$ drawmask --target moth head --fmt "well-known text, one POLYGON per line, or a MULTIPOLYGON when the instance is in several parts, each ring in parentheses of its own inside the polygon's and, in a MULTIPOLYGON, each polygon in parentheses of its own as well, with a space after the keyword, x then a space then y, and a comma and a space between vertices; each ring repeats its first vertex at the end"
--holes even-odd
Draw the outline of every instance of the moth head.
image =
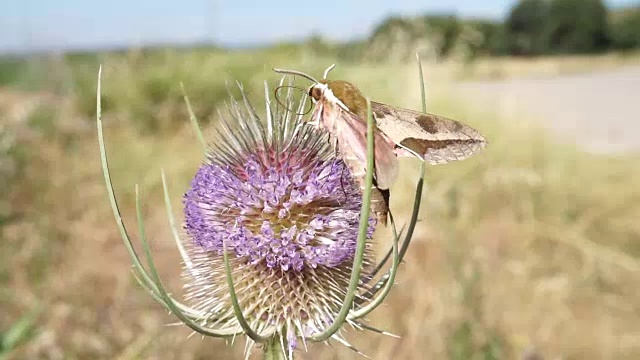
POLYGON ((323 79, 318 81, 313 77, 300 71, 281 69, 274 69, 275 72, 293 75, 301 76, 313 82, 307 93, 314 103, 321 102, 327 102, 331 104, 339 106, 364 118, 366 115, 366 100, 358 88, 354 85, 346 81, 340 80, 327 80, 328 73, 334 68, 335 64, 328 67, 323 74, 323 79))
POLYGON ((309 96, 312 100, 315 103, 321 100, 324 95, 327 88, 327 82, 326 80, 322 80, 314 84, 309 88, 308 93, 309 96))

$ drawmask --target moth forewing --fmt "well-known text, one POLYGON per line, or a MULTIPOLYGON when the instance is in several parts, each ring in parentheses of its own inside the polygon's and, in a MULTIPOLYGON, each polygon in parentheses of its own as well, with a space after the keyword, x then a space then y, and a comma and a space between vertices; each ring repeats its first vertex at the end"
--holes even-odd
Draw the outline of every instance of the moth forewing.
POLYGON ((395 153, 399 156, 417 156, 431 164, 443 164, 453 161, 463 160, 481 151, 486 145, 486 139, 476 130, 460 122, 436 115, 405 109, 392 107, 385 104, 372 102, 372 108, 378 128, 394 143, 399 147, 395 153))

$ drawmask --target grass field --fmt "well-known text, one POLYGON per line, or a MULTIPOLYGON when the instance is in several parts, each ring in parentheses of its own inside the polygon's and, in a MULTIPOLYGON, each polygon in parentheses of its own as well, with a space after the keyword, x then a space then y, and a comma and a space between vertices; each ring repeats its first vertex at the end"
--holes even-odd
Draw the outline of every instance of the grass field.
MULTIPOLYGON (((0 90, 0 171, 3 191, 0 200, 0 308, 0 353, 8 358, 79 359, 223 359, 242 355, 242 343, 230 348, 221 341, 193 336, 184 326, 163 326, 177 321, 153 302, 134 280, 127 255, 115 227, 100 171, 94 118, 97 63, 103 63, 106 140, 115 186, 127 225, 134 227, 133 188, 140 183, 145 201, 145 217, 157 264, 169 288, 181 292, 179 256, 172 243, 161 195, 160 170, 165 170, 175 205, 203 157, 189 125, 179 86, 182 80, 200 119, 205 121, 207 132, 215 129, 216 112, 226 97, 225 80, 243 82, 257 108, 263 107, 263 80, 273 86, 277 78, 270 67, 290 67, 318 75, 332 61, 286 47, 269 50, 234 52, 197 50, 140 52, 57 59, 35 59, 29 64, 1 70, 4 85, 0 90)), ((434 73, 425 63, 429 111, 459 119, 479 129, 490 142, 485 153, 460 163, 428 169, 420 226, 389 298, 370 318, 372 325, 400 335, 400 339, 349 330, 346 337, 366 354, 376 359, 514 359, 538 354, 547 359, 634 359, 640 356, 640 230, 640 157, 628 155, 609 156, 584 154, 573 146, 553 142, 548 135, 519 119, 499 119, 438 91, 447 74, 434 73)), ((374 99, 403 107, 420 108, 417 65, 375 65, 339 63, 331 76, 352 81, 374 99)), ((400 222, 407 220, 418 161, 402 160, 402 176, 393 188, 392 208, 400 222)), ((358 355, 336 343, 331 347, 316 343, 302 359, 358 359, 358 355)), ((390 241, 381 235, 380 248, 385 249, 390 241)))
MULTIPOLYGON (((481 58, 463 67, 457 66, 452 72, 457 79, 472 80, 492 80, 507 79, 519 77, 551 77, 563 74, 571 74, 611 69, 640 63, 640 52, 636 51, 616 52, 587 56, 573 55, 557 56, 553 57, 545 56, 534 58, 505 57, 499 58, 481 58)), ((445 64, 445 68, 452 66, 445 64)))

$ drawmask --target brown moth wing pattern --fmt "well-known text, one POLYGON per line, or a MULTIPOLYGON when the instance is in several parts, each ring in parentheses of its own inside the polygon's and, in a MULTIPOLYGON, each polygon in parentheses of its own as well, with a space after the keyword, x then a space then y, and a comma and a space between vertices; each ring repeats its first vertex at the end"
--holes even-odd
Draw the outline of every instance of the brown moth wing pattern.
MULTIPOLYGON (((339 149, 344 158, 349 162, 353 175, 363 179, 366 171, 367 151, 367 124, 355 114, 349 111, 339 109, 339 118, 344 121, 336 122, 336 131, 340 139, 338 143, 339 149)), ((389 188, 397 176, 398 172, 398 163, 395 152, 392 146, 382 135, 378 129, 374 127, 374 144, 375 174, 376 186, 380 189, 384 190, 389 188)))
MULTIPOLYGON (((427 162, 431 164, 443 164, 453 161, 463 160, 481 151, 486 145, 486 140, 478 131, 466 125, 454 120, 431 114, 406 109, 394 108, 384 104, 371 102, 372 110, 379 129, 393 142, 409 149, 417 153, 427 162)), ((400 148, 395 153, 399 156, 412 156, 412 153, 400 148)))

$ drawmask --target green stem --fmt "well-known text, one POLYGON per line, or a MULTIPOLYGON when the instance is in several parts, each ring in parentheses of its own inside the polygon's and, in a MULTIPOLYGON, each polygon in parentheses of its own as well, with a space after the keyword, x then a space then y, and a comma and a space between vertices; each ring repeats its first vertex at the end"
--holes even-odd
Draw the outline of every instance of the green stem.
POLYGON ((276 336, 274 336, 265 343, 264 350, 264 360, 293 360, 293 356, 289 358, 285 350, 287 346, 286 340, 277 334, 276 336))

